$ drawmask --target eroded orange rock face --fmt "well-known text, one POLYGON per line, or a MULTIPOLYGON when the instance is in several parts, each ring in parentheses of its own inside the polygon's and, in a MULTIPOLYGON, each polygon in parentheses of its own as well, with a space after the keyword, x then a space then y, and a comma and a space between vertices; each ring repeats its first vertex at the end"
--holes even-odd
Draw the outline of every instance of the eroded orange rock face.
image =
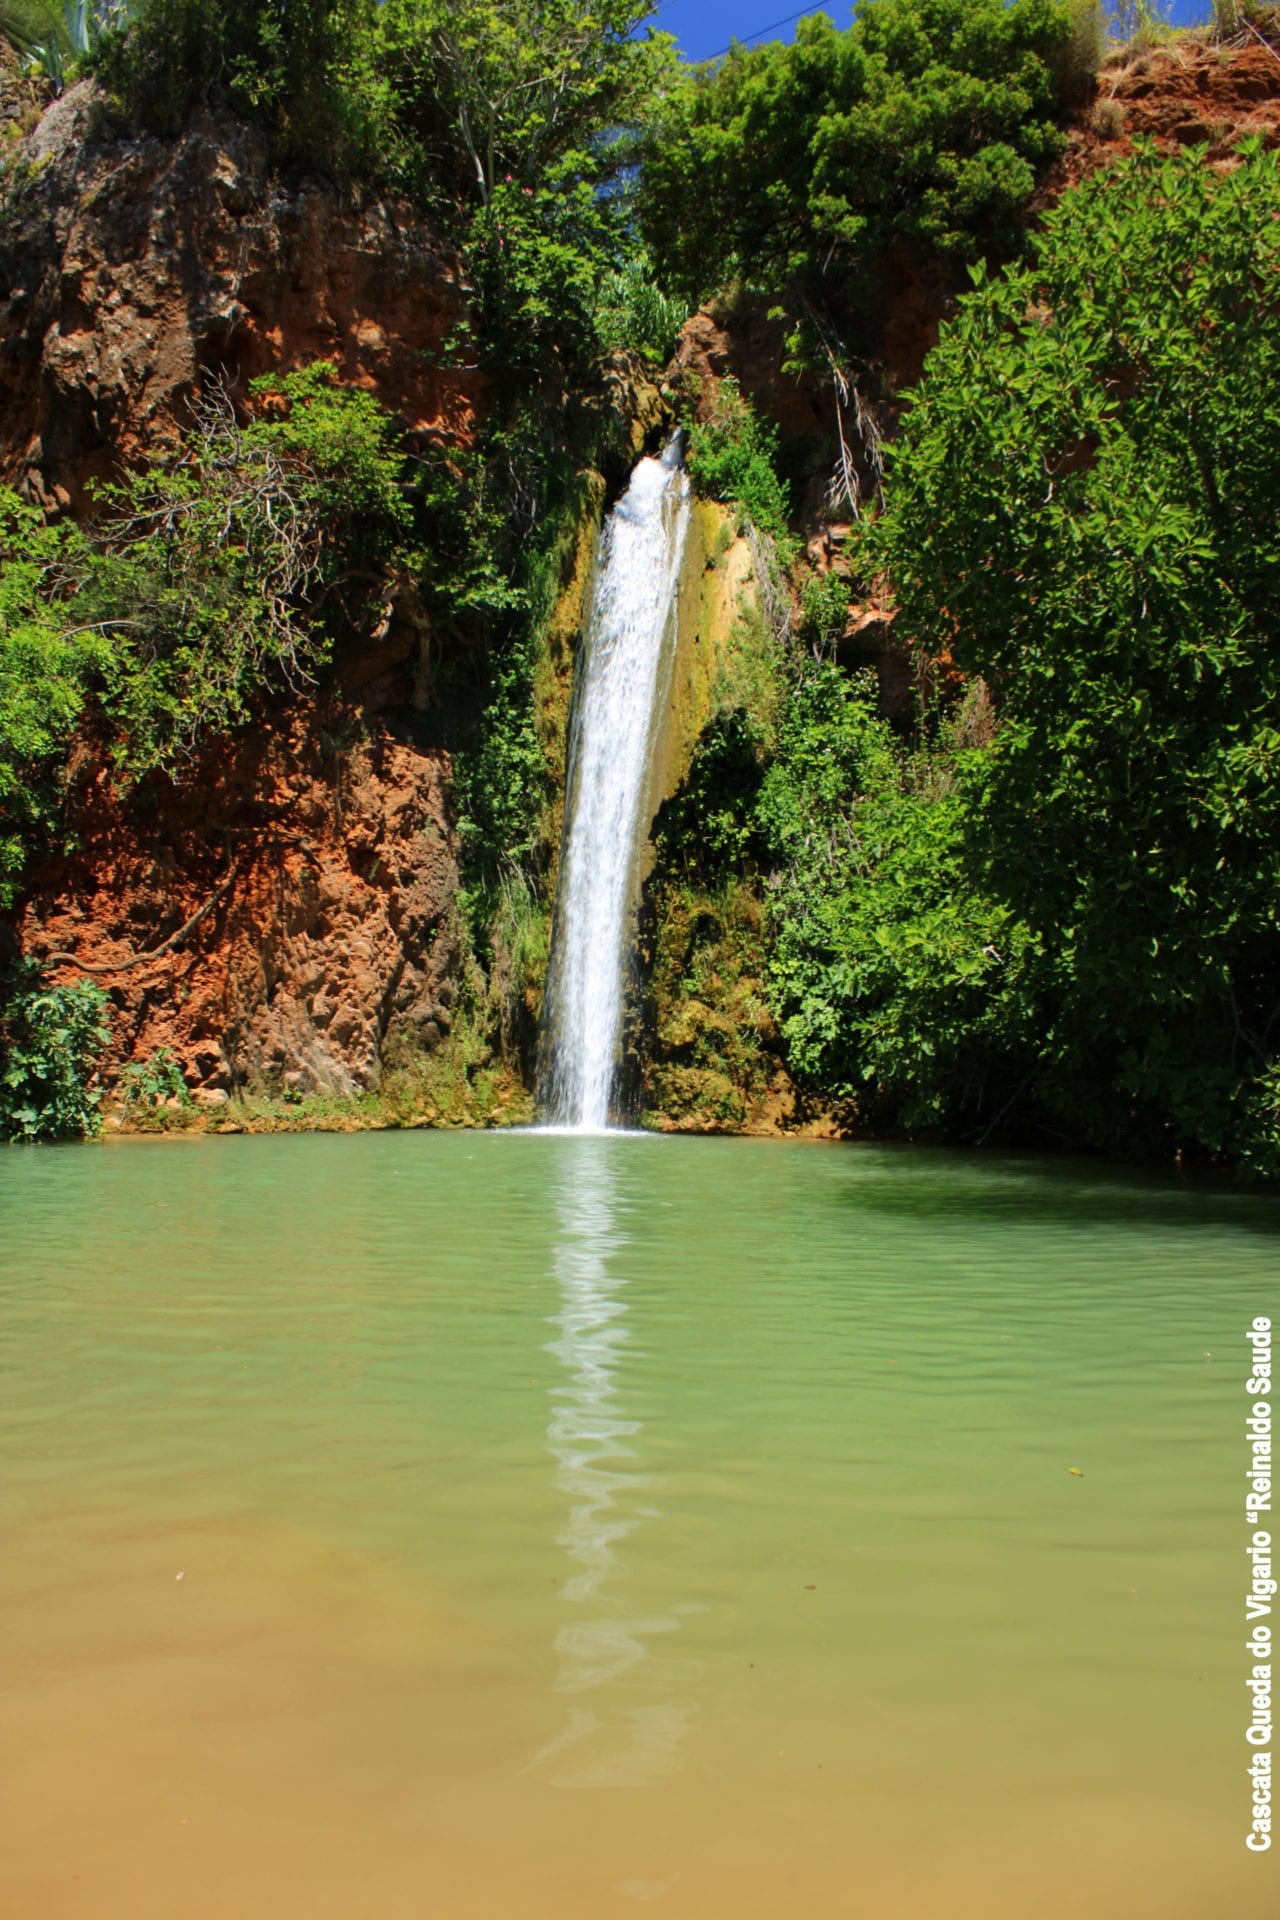
POLYGON ((343 1093, 378 1085, 384 1062, 402 1049, 431 1051, 449 1031, 459 950, 455 904, 459 877, 449 816, 449 756, 417 749, 380 727, 366 740, 343 747, 317 725, 315 711, 299 706, 193 764, 176 784, 152 782, 131 794, 121 790, 87 747, 73 771, 70 827, 82 846, 39 871, 18 924, 24 950, 41 957, 59 955, 54 977, 71 981, 92 968, 114 1002, 108 1081, 123 1063, 169 1048, 192 1088, 233 1092, 247 1087, 343 1093), (194 917, 205 914, 173 950, 142 960, 194 917))
POLYGON ((707 419, 713 410, 719 381, 730 374, 764 414, 791 438, 826 429, 821 395, 812 382, 781 371, 784 354, 784 323, 769 319, 759 304, 745 303, 732 314, 716 306, 706 306, 690 317, 681 330, 675 354, 666 372, 669 385, 693 384, 696 390, 696 416, 707 419))
POLYGON ((419 443, 466 444, 484 392, 478 375, 441 366, 440 349, 467 309, 467 292, 457 257, 410 207, 387 201, 354 209, 317 181, 284 185, 271 174, 262 142, 246 126, 202 117, 180 139, 115 139, 102 128, 103 107, 88 82, 53 103, 25 146, 26 175, 10 192, 0 239, 0 475, 49 506, 80 509, 86 481, 170 448, 188 421, 188 402, 203 376, 220 373, 241 396, 254 376, 330 358, 344 381, 372 391, 419 443))
MULTIPOLYGON (((457 934, 458 873, 448 754, 416 748, 396 718, 423 704, 428 634, 413 607, 395 609, 379 635, 341 663, 332 692, 273 711, 167 779, 122 789, 91 738, 76 744, 67 821, 76 851, 36 867, 9 939, 35 955, 63 954, 55 978, 97 977, 111 992, 113 1038, 104 1078, 167 1047, 208 1100, 241 1088, 343 1092, 376 1085, 388 1061, 415 1047, 430 1051, 448 1031, 460 953, 457 934), (205 905, 208 910, 174 949, 124 968, 159 947, 205 905)), ((252 377, 326 359, 400 418, 411 445, 466 446, 484 394, 476 375, 442 368, 439 350, 468 307, 458 258, 411 208, 386 202, 354 209, 321 182, 281 183, 251 129, 204 118, 177 140, 113 138, 91 86, 57 100, 27 142, 0 229, 0 476, 54 510, 81 510, 91 481, 174 446, 203 377, 220 374, 242 400, 252 377)))
POLYGON ((1067 151, 1047 183, 1044 198, 1051 201, 1062 189, 1131 152, 1135 138, 1150 138, 1164 150, 1206 144, 1217 163, 1230 165, 1234 148, 1247 136, 1258 135, 1269 145, 1280 144, 1280 51, 1243 33, 1236 44, 1221 48, 1196 42, 1178 41, 1101 72, 1095 99, 1069 133, 1067 151))

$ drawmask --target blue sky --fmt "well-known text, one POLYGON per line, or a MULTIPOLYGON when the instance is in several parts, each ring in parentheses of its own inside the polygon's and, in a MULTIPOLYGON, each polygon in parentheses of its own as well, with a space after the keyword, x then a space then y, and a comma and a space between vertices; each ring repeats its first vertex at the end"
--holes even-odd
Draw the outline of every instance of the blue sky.
MULTIPOLYGON (((673 33, 690 59, 715 57, 735 37, 749 42, 759 38, 791 38, 794 24, 777 25, 785 16, 797 10, 798 0, 663 0, 653 24, 673 33)), ((1212 9, 1212 0, 1174 0, 1167 17, 1176 25, 1194 24, 1208 19, 1212 9)), ((847 26, 852 12, 847 0, 832 0, 823 10, 840 26, 847 26)))

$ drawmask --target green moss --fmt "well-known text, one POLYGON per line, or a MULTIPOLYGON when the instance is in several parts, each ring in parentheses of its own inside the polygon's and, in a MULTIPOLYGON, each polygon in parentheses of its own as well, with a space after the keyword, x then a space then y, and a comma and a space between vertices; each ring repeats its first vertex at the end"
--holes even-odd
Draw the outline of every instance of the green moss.
POLYGON ((679 615, 679 633, 670 712, 659 749, 656 786, 662 798, 653 829, 653 865, 645 887, 642 942, 646 991, 641 1051, 645 1124, 663 1129, 711 1132, 769 1131, 795 1123, 799 1109, 782 1064, 762 988, 767 956, 763 887, 751 843, 753 802, 776 734, 784 681, 779 649, 760 610, 752 552, 730 508, 703 500, 694 509, 679 615))
POLYGON ((649 974, 644 1107, 646 1124, 657 1128, 708 1132, 770 1131, 799 1117, 796 1102, 777 1049, 777 1033, 765 1001, 762 982, 767 956, 761 887, 756 876, 733 876, 717 885, 704 886, 659 867, 651 887, 652 963, 649 974))
POLYGON ((346 1095, 327 1093, 304 1095, 249 1093, 211 1110, 188 1103, 144 1109, 129 1101, 111 1117, 116 1130, 126 1132, 271 1133, 313 1131, 355 1131, 406 1128, 485 1128, 527 1124, 532 1118, 532 1099, 518 1076, 499 1059, 472 1025, 452 1034, 439 1048, 385 1074, 379 1088, 346 1095))

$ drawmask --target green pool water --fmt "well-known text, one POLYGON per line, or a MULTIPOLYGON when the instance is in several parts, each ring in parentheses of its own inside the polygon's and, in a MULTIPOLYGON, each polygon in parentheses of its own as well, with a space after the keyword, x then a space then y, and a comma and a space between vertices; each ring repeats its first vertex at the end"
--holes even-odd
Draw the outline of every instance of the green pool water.
POLYGON ((776 1142, 416 1133, 156 1141, 0 1153, 0 1764, 0 1910, 11 1920, 482 1920, 603 1920, 643 1909, 691 1920, 881 1919, 1270 1920, 1280 1903, 1276 1858, 1248 1855, 1243 1526, 1245 1327, 1280 1306, 1280 1204, 1081 1165, 776 1142))

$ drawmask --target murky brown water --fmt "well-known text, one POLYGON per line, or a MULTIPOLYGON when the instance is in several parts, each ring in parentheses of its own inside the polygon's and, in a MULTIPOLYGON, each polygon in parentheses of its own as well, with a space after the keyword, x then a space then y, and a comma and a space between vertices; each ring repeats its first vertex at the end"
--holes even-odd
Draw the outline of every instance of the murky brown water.
POLYGON ((417 1135, 137 1143, 0 1155, 0 1464, 6 1511, 0 1583, 0 1912, 14 1920, 603 1920, 644 1910, 684 1920, 867 1916, 869 1920, 1264 1920, 1280 1904, 1280 1872, 1245 1852, 1241 1332, 1254 1313, 1280 1310, 1280 1206, 1254 1197, 1195 1194, 1105 1171, 906 1152, 755 1143, 417 1135))

